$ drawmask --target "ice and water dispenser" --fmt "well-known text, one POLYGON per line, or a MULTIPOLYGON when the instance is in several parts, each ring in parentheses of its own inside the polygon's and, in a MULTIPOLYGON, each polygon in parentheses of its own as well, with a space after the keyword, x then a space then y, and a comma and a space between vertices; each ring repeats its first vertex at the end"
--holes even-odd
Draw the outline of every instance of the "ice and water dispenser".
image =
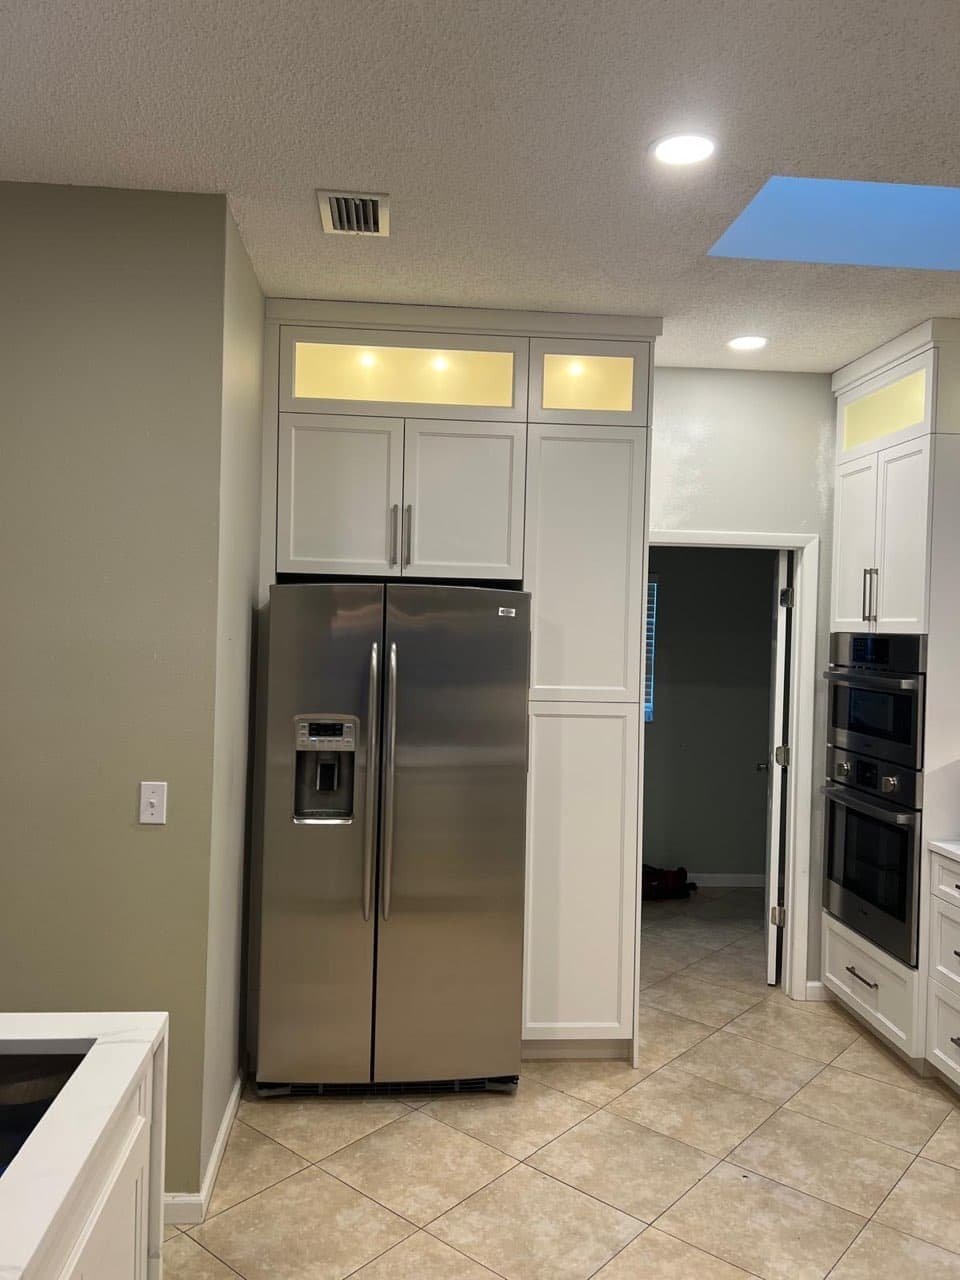
POLYGON ((294 720, 296 762, 294 790, 294 822, 350 822, 354 815, 354 787, 356 743, 360 721, 355 717, 338 717, 311 715, 297 715, 294 720))

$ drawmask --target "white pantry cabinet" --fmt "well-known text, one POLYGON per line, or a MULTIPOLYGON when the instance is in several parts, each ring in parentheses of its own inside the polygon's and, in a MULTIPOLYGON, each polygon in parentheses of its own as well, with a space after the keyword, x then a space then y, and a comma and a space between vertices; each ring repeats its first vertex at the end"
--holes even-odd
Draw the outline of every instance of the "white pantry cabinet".
POLYGON ((925 633, 928 628, 928 570, 930 535, 933 436, 915 438, 841 464, 836 472, 831 625, 833 631, 872 631, 900 633, 925 633))
POLYGON ((526 1041, 552 1039, 626 1039, 632 1035, 634 959, 638 847, 638 786, 639 706, 618 703, 532 702, 530 709, 526 907, 523 1008, 523 1036, 526 1041))
POLYGON ((647 430, 638 428, 532 424, 529 429, 528 448, 524 586, 532 595, 531 698, 537 701, 639 702, 645 569, 645 514, 647 430))
POLYGON ((519 579, 522 575, 526 427, 522 424, 282 413, 279 422, 277 571, 477 579, 519 579))

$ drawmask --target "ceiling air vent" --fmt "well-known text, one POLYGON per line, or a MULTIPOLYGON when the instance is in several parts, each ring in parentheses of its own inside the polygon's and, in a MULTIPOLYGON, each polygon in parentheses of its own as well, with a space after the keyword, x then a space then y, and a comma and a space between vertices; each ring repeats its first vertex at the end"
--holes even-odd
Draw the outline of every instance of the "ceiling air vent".
POLYGON ((378 236, 388 236, 390 232, 389 197, 382 193, 358 193, 316 190, 324 233, 378 236))

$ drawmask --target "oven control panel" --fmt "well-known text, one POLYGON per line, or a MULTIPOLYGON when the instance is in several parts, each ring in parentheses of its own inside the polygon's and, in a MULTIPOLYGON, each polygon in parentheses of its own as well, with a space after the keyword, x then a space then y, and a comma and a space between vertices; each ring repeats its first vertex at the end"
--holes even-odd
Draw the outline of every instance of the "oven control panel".
POLYGON ((899 765, 831 747, 827 751, 827 774, 829 780, 850 786, 906 808, 920 809, 922 801, 922 774, 899 765))

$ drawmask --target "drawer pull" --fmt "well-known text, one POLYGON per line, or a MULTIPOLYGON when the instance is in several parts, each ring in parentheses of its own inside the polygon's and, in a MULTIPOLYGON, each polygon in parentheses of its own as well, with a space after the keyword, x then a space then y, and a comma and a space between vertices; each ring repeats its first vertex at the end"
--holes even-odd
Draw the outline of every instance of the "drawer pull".
POLYGON ((955 1036, 950 1038, 950 1042, 959 1048, 960 1048, 960 1036, 955 1036))
POLYGON ((857 972, 854 966, 848 965, 845 970, 863 984, 872 990, 879 990, 879 983, 872 982, 865 978, 857 972))

